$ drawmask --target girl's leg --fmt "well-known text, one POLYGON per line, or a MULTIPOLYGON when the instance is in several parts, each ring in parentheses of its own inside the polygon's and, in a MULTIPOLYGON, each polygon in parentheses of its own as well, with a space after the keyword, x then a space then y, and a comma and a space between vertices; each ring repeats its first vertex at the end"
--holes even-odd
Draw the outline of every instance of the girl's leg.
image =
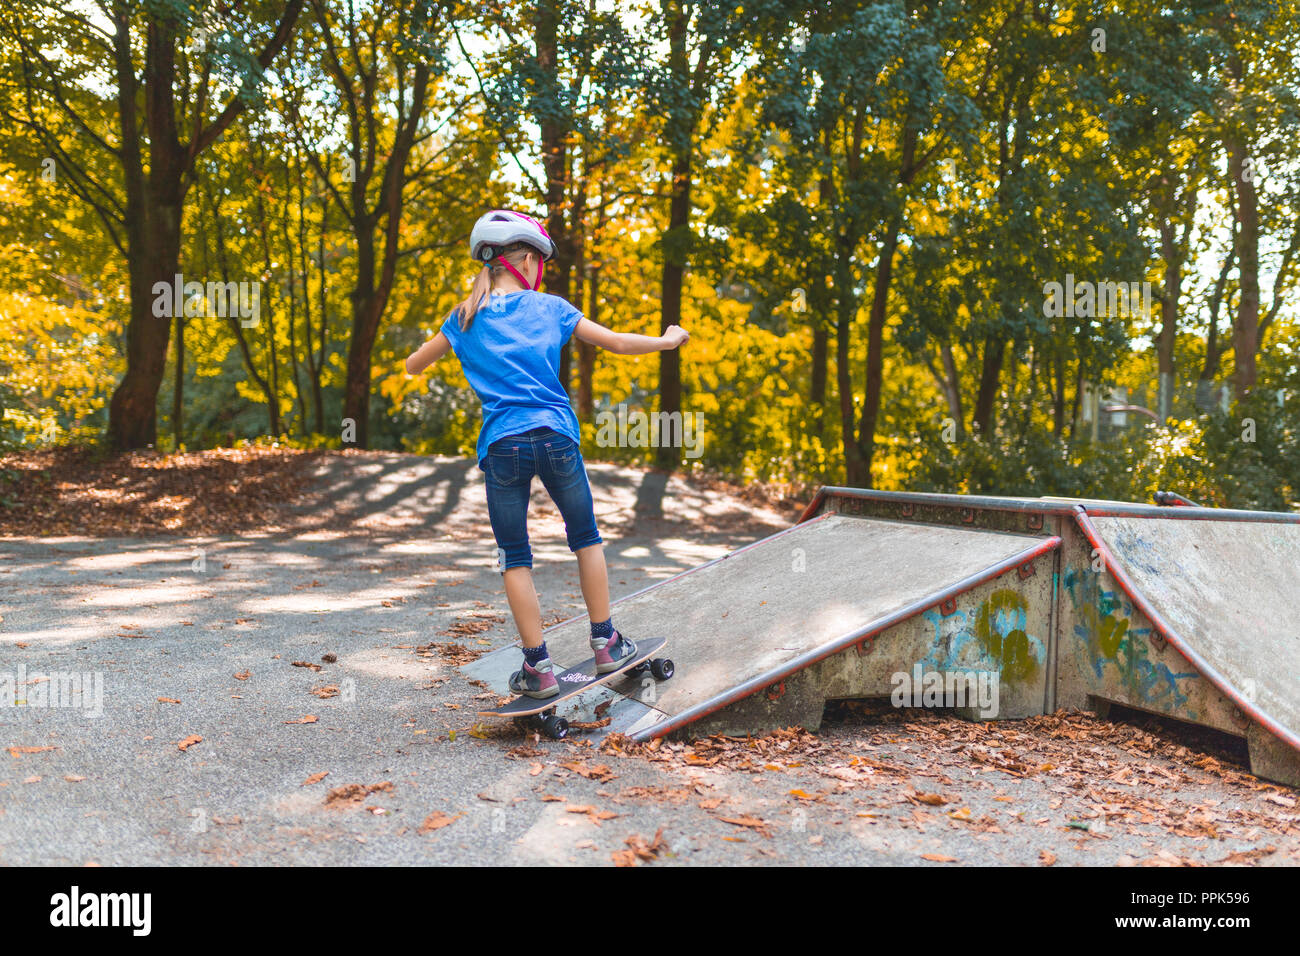
POLYGON ((589 618, 593 622, 603 622, 611 619, 611 614, 607 568, 603 552, 603 544, 599 543, 579 549, 575 553, 578 562, 580 583, 589 618))
POLYGON ((504 571, 504 581, 508 602, 517 628, 525 648, 536 648, 541 646, 543 642, 539 599, 532 580, 531 569, 525 566, 517 566, 504 571))

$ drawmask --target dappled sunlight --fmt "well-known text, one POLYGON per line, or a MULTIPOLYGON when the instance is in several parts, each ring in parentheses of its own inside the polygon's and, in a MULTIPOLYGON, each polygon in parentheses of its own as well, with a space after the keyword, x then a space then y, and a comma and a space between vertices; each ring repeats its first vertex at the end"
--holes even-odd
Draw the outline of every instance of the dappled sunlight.
POLYGON ((107 588, 100 586, 90 593, 77 597, 76 601, 99 609, 148 607, 164 604, 179 604, 208 598, 212 596, 211 585, 206 582, 183 582, 174 584, 117 585, 107 588))
POLYGON ((429 662, 416 656, 410 648, 373 648, 348 654, 341 661, 345 668, 376 677, 404 680, 426 680, 432 677, 443 676, 451 669, 446 664, 429 662))
MULTIPOLYGON (((29 644, 31 649, 76 646, 113 637, 117 634, 114 628, 102 623, 61 623, 56 626, 23 630, 7 627, 0 636, 3 640, 0 646, 23 644, 29 644)), ((18 660, 6 653, 6 662, 16 664, 18 660)))
POLYGON ((384 608, 387 601, 390 607, 409 600, 419 592, 413 588, 388 585, 371 588, 354 589, 344 593, 333 592, 325 588, 306 589, 294 594, 260 595, 255 599, 245 599, 240 606, 245 612, 258 614, 285 613, 319 614, 384 608))
POLYGON ((656 542, 658 549, 671 560, 681 565, 694 566, 717 558, 727 553, 729 549, 715 545, 710 545, 679 538, 663 538, 656 542))

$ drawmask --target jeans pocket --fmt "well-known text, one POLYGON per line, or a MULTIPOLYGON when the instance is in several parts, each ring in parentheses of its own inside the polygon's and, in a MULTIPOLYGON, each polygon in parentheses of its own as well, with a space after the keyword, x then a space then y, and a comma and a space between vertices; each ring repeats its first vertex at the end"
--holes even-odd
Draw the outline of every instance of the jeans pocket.
POLYGON ((514 484, 518 480, 519 472, 519 451, 517 447, 500 450, 490 450, 486 458, 487 467, 485 471, 488 480, 496 485, 506 486, 514 484))
POLYGON ((570 477, 577 471, 580 460, 580 455, 578 447, 571 439, 564 438, 555 442, 547 443, 546 450, 551 470, 553 474, 559 477, 570 477))

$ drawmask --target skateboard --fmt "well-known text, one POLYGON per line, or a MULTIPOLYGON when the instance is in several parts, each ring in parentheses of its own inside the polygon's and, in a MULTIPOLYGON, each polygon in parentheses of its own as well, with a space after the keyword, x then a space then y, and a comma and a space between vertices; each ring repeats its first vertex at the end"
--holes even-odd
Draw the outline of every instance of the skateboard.
POLYGON ((670 659, 653 657, 667 643, 666 637, 637 640, 637 653, 626 661, 619 669, 603 674, 597 674, 594 656, 574 667, 565 670, 556 675, 560 692, 548 698, 538 699, 521 695, 504 705, 493 710, 479 711, 477 715, 514 719, 516 723, 526 727, 535 727, 553 739, 564 739, 568 732, 568 721, 554 712, 557 704, 581 692, 621 676, 638 675, 648 672, 658 681, 668 680, 674 675, 674 665, 670 659))

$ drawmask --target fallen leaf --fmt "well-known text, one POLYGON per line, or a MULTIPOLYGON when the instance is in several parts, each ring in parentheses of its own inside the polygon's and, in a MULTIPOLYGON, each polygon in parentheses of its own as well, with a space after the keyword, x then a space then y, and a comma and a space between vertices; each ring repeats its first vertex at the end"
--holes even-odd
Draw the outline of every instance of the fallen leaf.
POLYGON ((181 751, 186 751, 191 747, 202 742, 203 738, 198 735, 191 735, 176 744, 181 751))
POLYGON ((720 821, 731 825, 740 827, 751 828, 765 836, 770 838, 771 834, 766 829, 766 822, 759 818, 749 815, 743 815, 736 817, 715 817, 720 821))
POLYGON ((417 831, 421 835, 443 828, 455 822, 459 815, 455 816, 448 815, 441 811, 435 811, 428 815, 417 831))
POLYGON ((319 782, 329 775, 329 771, 324 771, 311 774, 300 786, 308 786, 319 782))
POLYGON ((314 715, 308 714, 297 720, 291 720, 283 722, 286 724, 298 725, 299 724, 311 724, 318 721, 318 717, 314 715))
POLYGON ((51 751, 58 749, 56 746, 16 746, 7 748, 10 755, 16 759, 22 754, 30 754, 51 751))
POLYGON ((908 795, 907 799, 920 803, 933 806, 941 806, 951 801, 939 794, 925 793, 917 791, 913 794, 908 795))

